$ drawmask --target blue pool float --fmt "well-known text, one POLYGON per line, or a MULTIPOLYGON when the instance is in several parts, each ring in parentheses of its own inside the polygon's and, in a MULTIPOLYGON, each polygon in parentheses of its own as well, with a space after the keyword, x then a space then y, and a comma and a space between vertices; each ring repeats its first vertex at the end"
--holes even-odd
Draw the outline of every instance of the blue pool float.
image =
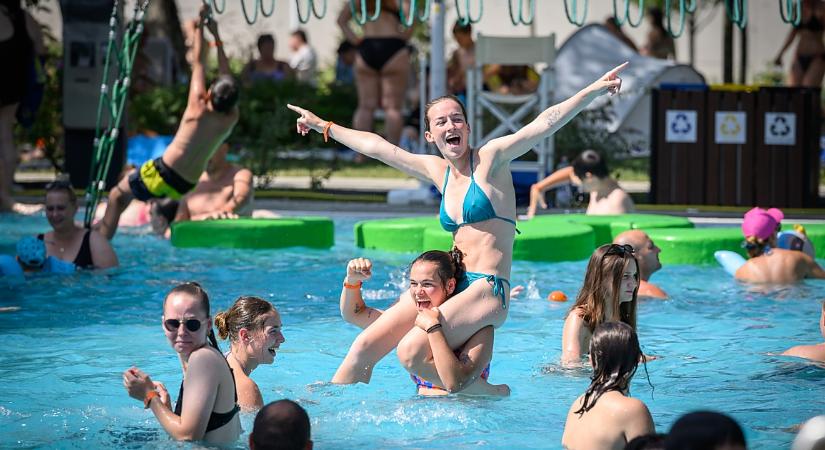
POLYGON ((0 255, 0 275, 7 277, 22 277, 24 273, 22 269, 14 256, 8 255, 0 255))
MULTIPOLYGON (((48 256, 46 259, 42 269, 38 272, 46 273, 65 274, 75 273, 77 267, 71 262, 63 261, 53 256, 48 256)), ((24 276, 24 272, 20 265, 14 256, 10 255, 0 255, 0 276, 9 277, 14 277, 19 278, 24 276)))
POLYGON ((740 254, 726 250, 719 250, 714 253, 714 256, 719 263, 724 269, 728 273, 732 276, 735 276, 736 271, 746 262, 745 258, 740 254))

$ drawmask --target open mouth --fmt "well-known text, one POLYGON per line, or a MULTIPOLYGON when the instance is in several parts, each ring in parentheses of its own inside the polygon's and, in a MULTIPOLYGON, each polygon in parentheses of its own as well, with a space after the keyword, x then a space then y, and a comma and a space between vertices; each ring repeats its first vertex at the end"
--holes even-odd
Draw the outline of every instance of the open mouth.
POLYGON ((275 355, 278 348, 278 346, 276 345, 271 346, 273 347, 268 348, 268 352, 272 355, 274 356, 275 355))
POLYGON ((419 310, 428 309, 431 307, 431 302, 428 300, 416 300, 416 305, 419 310))
POLYGON ((460 136, 452 135, 454 136, 447 136, 445 140, 449 145, 453 146, 457 146, 461 143, 461 139, 460 136))

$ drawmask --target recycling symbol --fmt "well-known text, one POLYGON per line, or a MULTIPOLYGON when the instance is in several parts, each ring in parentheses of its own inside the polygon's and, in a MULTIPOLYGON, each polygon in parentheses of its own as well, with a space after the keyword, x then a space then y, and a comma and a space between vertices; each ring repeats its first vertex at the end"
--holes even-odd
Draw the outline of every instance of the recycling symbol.
POLYGON ((774 136, 783 137, 788 135, 792 131, 784 116, 776 116, 773 122, 770 126, 770 131, 774 136))
POLYGON ((728 114, 724 118, 720 128, 722 134, 725 135, 732 136, 737 135, 741 131, 741 127, 739 123, 734 115, 728 114))
POLYGON ((683 113, 678 113, 671 124, 671 128, 674 133, 679 134, 686 134, 690 132, 692 128, 691 124, 687 116, 683 113))

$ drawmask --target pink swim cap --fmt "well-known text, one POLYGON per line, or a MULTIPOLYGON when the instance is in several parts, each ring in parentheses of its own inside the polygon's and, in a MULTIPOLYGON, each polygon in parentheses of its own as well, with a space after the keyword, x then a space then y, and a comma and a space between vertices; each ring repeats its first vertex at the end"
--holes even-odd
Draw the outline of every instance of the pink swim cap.
POLYGON ((784 216, 780 209, 772 208, 766 210, 756 207, 745 213, 742 225, 742 231, 745 237, 756 237, 762 240, 766 240, 773 235, 784 216))

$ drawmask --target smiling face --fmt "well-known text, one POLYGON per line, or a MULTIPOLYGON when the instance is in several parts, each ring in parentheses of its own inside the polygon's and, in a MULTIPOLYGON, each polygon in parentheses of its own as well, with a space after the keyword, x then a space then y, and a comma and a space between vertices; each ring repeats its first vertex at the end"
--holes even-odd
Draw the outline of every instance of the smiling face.
POLYGON ((77 210, 77 205, 72 202, 67 192, 60 190, 56 190, 47 193, 45 207, 47 220, 55 230, 63 230, 70 228, 74 225, 74 217, 77 210))
POLYGON ((445 283, 441 280, 438 274, 438 267, 435 262, 425 261, 418 261, 410 268, 410 294, 415 302, 418 310, 428 309, 439 306, 444 303, 455 288, 455 280, 452 278, 445 283))
POLYGON ((200 299, 186 292, 173 292, 166 298, 162 321, 165 322, 171 319, 179 321, 180 325, 176 328, 169 329, 164 322, 162 325, 167 338, 175 351, 185 358, 195 350, 207 344, 207 332, 212 327, 211 319, 204 310, 204 304, 200 299), (199 321, 198 329, 192 332, 186 322, 192 319, 199 321))
POLYGON ((429 128, 425 133, 425 137, 428 142, 435 144, 444 157, 451 159, 456 159, 463 155, 468 149, 470 128, 466 121, 466 117, 463 108, 457 101, 448 97, 433 104, 426 110, 425 117, 429 128))
POLYGON ((276 310, 266 314, 262 329, 255 332, 251 333, 250 346, 250 350, 261 364, 273 364, 275 355, 279 347, 285 340, 282 330, 282 324, 280 316, 276 310))

